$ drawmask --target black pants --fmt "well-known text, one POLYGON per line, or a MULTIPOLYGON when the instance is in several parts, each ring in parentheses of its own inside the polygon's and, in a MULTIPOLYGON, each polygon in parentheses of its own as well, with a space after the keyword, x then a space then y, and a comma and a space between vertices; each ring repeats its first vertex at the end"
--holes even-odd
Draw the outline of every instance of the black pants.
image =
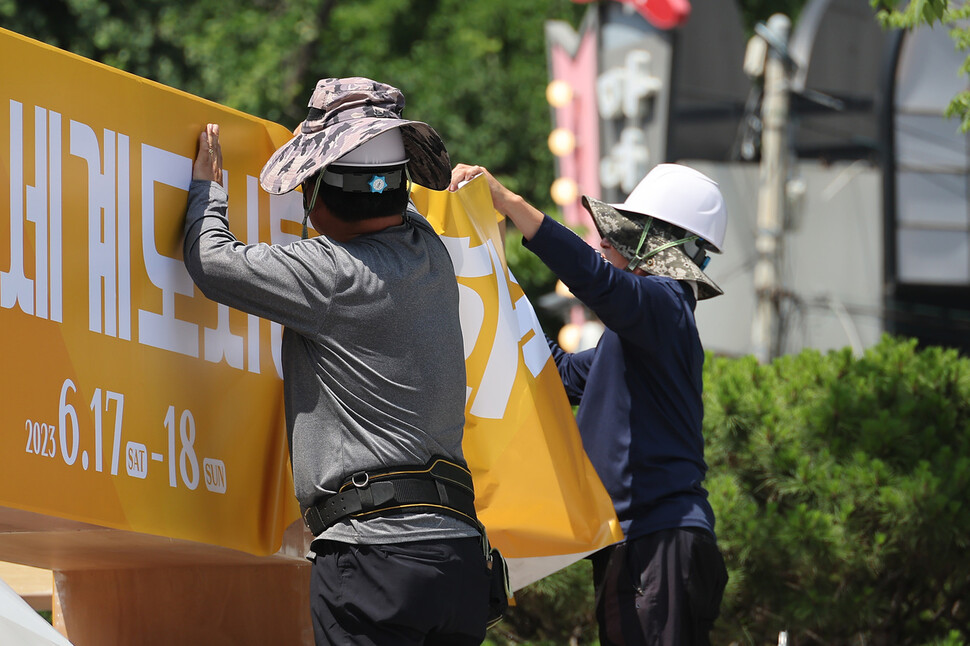
POLYGON ((713 537, 704 530, 686 528, 660 531, 606 548, 592 556, 596 597, 596 610, 601 646, 661 645, 666 646, 710 646, 710 629, 718 615, 727 574, 722 556, 713 537))
POLYGON ((484 640, 488 603, 489 579, 481 542, 479 537, 437 541, 422 541, 377 545, 356 545, 327 541, 313 543, 317 554, 311 573, 310 602, 316 645, 478 645, 484 640))

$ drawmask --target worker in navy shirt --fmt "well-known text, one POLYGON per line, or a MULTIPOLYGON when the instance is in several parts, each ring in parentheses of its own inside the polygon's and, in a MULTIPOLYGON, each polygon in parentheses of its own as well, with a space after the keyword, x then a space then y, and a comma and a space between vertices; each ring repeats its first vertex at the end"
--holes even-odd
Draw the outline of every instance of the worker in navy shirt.
POLYGON ((626 539, 593 555, 596 610, 602 646, 625 644, 708 645, 728 576, 714 533, 715 518, 703 486, 706 470, 702 432, 702 370, 704 354, 693 315, 697 301, 724 293, 703 271, 709 251, 720 253, 726 227, 726 208, 716 183, 692 168, 675 164, 659 164, 642 180, 623 204, 610 205, 586 196, 582 199, 600 234, 602 256, 572 232, 536 209, 480 167, 460 164, 453 169, 450 190, 480 174, 486 174, 494 206, 522 232, 526 247, 538 256, 576 296, 600 318, 606 329, 596 348, 571 354, 548 340, 568 397, 578 407, 577 420, 585 450, 612 499, 626 539))

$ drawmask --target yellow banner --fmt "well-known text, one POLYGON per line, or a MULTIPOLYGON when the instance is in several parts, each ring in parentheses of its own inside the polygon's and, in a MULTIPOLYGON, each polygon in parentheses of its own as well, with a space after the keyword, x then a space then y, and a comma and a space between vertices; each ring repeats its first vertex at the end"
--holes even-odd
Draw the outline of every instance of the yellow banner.
POLYGON ((547 343, 530 302, 507 267, 503 243, 485 177, 477 177, 453 194, 416 187, 411 196, 419 211, 426 214, 450 252, 459 281, 468 388, 463 449, 475 481, 477 510, 491 540, 509 561, 511 582, 515 590, 559 569, 587 553, 623 538, 609 497, 584 452, 576 424, 547 343))
POLYGON ((284 527, 299 515, 288 470, 277 349, 279 327, 208 301, 195 288, 181 261, 181 227, 198 133, 207 121, 222 123, 232 226, 242 240, 286 242, 299 236, 300 197, 270 198, 255 181, 263 162, 290 134, 287 129, 0 30, 0 150, 4 150, 0 181, 0 355, 4 359, 0 377, 0 504, 111 527, 198 541, 264 554, 278 550, 284 527))
MULTIPOLYGON (((220 122, 232 229, 240 241, 285 244, 300 238, 301 195, 270 196, 259 188, 257 178, 263 162, 290 136, 290 130, 0 30, 0 59, 22 63, 0 68, 0 281, 0 393, 0 505, 117 528, 220 545, 262 555, 277 551, 284 528, 299 517, 288 464, 282 409, 279 326, 209 301, 195 288, 181 261, 181 228, 198 133, 206 122, 220 122)), ((575 423, 534 311, 506 267, 502 241, 484 180, 474 180, 455 194, 416 188, 413 198, 437 229, 453 257, 459 281, 468 378, 465 454, 475 477, 478 509, 493 542, 509 558, 516 589, 622 537, 610 501, 583 451, 575 423)))

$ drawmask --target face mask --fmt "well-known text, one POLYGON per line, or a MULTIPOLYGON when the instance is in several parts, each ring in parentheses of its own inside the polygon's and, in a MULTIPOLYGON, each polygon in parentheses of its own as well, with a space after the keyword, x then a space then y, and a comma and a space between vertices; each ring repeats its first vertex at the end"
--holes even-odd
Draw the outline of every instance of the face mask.
POLYGON ((699 266, 701 270, 705 269, 711 259, 707 255, 706 246, 707 242, 697 237, 684 243, 683 246, 685 253, 690 257, 693 262, 699 266))

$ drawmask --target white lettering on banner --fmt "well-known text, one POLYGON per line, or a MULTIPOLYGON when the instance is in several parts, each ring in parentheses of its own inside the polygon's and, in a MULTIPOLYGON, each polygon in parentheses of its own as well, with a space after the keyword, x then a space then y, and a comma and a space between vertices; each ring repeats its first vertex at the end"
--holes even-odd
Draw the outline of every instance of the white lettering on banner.
MULTIPOLYGON (((259 190, 259 182, 257 178, 252 176, 247 176, 247 244, 256 244, 259 240, 259 232, 258 228, 259 220, 258 204, 259 190)), ((260 362, 259 317, 252 314, 247 314, 248 372, 255 373, 260 373, 260 362)))
POLYGON ((156 182, 187 191, 191 182, 192 159, 145 144, 141 144, 142 168, 141 188, 142 196, 142 249, 146 270, 151 283, 162 290, 162 314, 139 309, 139 343, 195 357, 199 356, 199 344, 198 325, 175 318, 175 294, 194 296, 194 284, 182 261, 159 254, 155 243, 154 192, 156 182))
POLYGON ((130 319, 130 282, 129 171, 128 136, 119 135, 109 130, 104 130, 103 173, 101 148, 97 136, 89 126, 72 120, 70 124, 70 154, 86 160, 88 169, 88 255, 89 327, 91 331, 130 340, 131 336, 130 319))
POLYGON ((63 247, 62 182, 61 166, 62 152, 61 129, 61 114, 49 110, 49 161, 49 227, 50 293, 50 321, 61 322, 63 314, 63 247))
MULTIPOLYGON (((270 194, 270 218, 271 226, 270 243, 276 245, 285 245, 299 240, 300 236, 283 231, 283 222, 292 222, 300 225, 303 219, 302 194, 292 191, 281 195, 270 194)), ((282 360, 281 356, 282 338, 282 325, 274 322, 271 325, 271 344, 273 361, 278 375, 282 379, 282 360)))
POLYGON ((0 273, 0 303, 5 308, 10 308, 19 303, 21 310, 28 314, 34 314, 33 281, 26 277, 24 262, 24 230, 23 139, 23 115, 22 104, 10 100, 10 223, 11 263, 10 271, 0 273))
POLYGON ((61 195, 61 114, 38 107, 34 107, 34 185, 25 186, 23 173, 24 145, 23 105, 10 99, 10 179, 10 237, 11 265, 9 271, 0 272, 0 307, 11 309, 17 304, 24 313, 58 322, 62 320, 62 218, 61 195), (24 220, 34 223, 35 257, 34 279, 26 277, 24 220), (26 193, 26 213, 24 201, 26 193))
POLYGON ((118 337, 131 341, 131 252, 130 207, 130 165, 129 161, 130 151, 129 139, 126 135, 118 134, 118 179, 117 202, 117 237, 118 315, 118 337))
MULTIPOLYGON (((206 361, 217 363, 225 359, 227 364, 238 369, 244 369, 244 352, 243 337, 231 333, 229 323, 229 316, 230 308, 225 304, 217 303, 217 328, 204 328, 204 357, 206 361)), ((223 187, 228 191, 229 175, 228 171, 223 171, 223 187)))
MULTIPOLYGON (((459 283, 460 323, 462 331, 464 351, 466 361, 471 354, 479 337, 484 321, 485 309, 484 302, 479 295, 472 289, 459 283)), ((466 385, 466 404, 469 399, 473 390, 472 386, 466 385)))
MULTIPOLYGON (((77 191, 86 191, 86 203, 76 206, 87 228, 87 273, 71 273, 87 283, 88 329, 93 332, 132 341, 132 320, 131 175, 131 144, 129 136, 105 128, 100 134, 83 122, 70 120, 64 130, 61 114, 39 106, 32 107, 33 124, 25 120, 23 103, 9 100, 9 266, 0 272, 0 308, 17 309, 28 315, 63 323, 63 220, 62 165, 65 153, 81 161, 86 167, 86 176, 77 191), (33 146, 33 177, 24 171, 29 152, 24 146, 33 146)), ((260 374, 261 320, 248 314, 246 331, 240 335, 230 329, 230 308, 219 303, 216 327, 204 329, 201 349, 198 323, 176 317, 176 294, 197 298, 193 283, 181 260, 161 254, 156 241, 155 196, 158 184, 187 192, 191 179, 192 159, 142 143, 141 148, 141 250, 149 283, 162 291, 161 312, 138 309, 138 343, 212 362, 223 362, 233 368, 260 374)), ((300 238, 283 230, 284 223, 300 223, 302 216, 300 194, 292 193, 269 196, 272 244, 287 244, 300 238)), ((251 245, 259 242, 259 186, 257 177, 246 176, 246 238, 251 245)), ((276 376, 282 377, 281 347, 282 326, 271 322, 270 339, 276 376)))
MULTIPOLYGON (((531 305, 524 296, 513 305, 509 288, 498 253, 491 240, 471 249, 469 238, 454 238, 441 236, 455 267, 456 276, 460 278, 478 278, 492 275, 496 277, 498 312, 495 331, 489 356, 478 390, 470 409, 471 414, 484 419, 500 419, 504 416, 514 384, 520 350, 531 375, 538 376, 551 354, 531 305), (531 330, 534 336, 520 348, 519 344, 531 330)), ((466 360, 476 344, 483 326, 485 309, 482 297, 472 289, 460 285, 460 312, 466 360)), ((470 397, 472 388, 468 388, 466 392, 470 397)))
POLYGON ((225 493, 227 488, 226 469, 224 462, 220 460, 205 458, 203 462, 205 477, 205 485, 208 490, 215 493, 225 493))
POLYGON ((148 457, 148 453, 147 448, 144 444, 135 442, 128 442, 126 449, 126 470, 128 476, 143 479, 147 479, 148 457))
MULTIPOLYGON (((456 238, 440 236, 452 260, 456 276, 468 278, 477 278, 487 276, 493 272, 487 248, 483 245, 470 249, 470 238, 456 238)), ((464 358, 468 359, 475 347, 484 322, 485 307, 481 296, 472 289, 459 283, 460 321, 463 334, 464 358)), ((466 403, 470 397, 473 389, 466 385, 466 403)))
MULTIPOLYGON (((125 394, 96 387, 90 403, 93 418, 79 414, 75 404, 79 390, 71 378, 63 380, 57 404, 57 424, 51 422, 51 410, 42 418, 49 420, 44 422, 28 418, 24 425, 27 435, 25 453, 42 458, 54 459, 60 457, 66 467, 114 476, 124 475, 140 479, 148 478, 150 462, 168 463, 168 481, 171 488, 179 487, 179 475, 183 487, 191 491, 197 491, 202 474, 199 463, 200 456, 205 470, 206 489, 212 493, 225 494, 227 490, 227 466, 222 459, 197 454, 197 435, 194 417, 189 409, 183 410, 176 425, 176 406, 169 406, 162 423, 168 433, 168 452, 152 451, 142 442, 124 439, 125 394), (110 467, 105 463, 110 456, 110 467)), ((133 433, 153 435, 144 425, 136 425, 133 433)))
POLYGON ((230 308, 220 302, 217 306, 217 328, 204 328, 204 357, 206 361, 217 363, 225 359, 227 364, 234 368, 243 369, 244 365, 244 346, 242 337, 231 333, 229 325, 229 316, 230 308))
MULTIPOLYGON (((532 376, 536 378, 552 355, 534 309, 524 294, 515 304, 515 311, 518 321, 520 339, 524 338, 530 330, 536 332, 522 347, 523 358, 532 376)), ((510 269, 507 274, 512 282, 518 284, 510 269)))

